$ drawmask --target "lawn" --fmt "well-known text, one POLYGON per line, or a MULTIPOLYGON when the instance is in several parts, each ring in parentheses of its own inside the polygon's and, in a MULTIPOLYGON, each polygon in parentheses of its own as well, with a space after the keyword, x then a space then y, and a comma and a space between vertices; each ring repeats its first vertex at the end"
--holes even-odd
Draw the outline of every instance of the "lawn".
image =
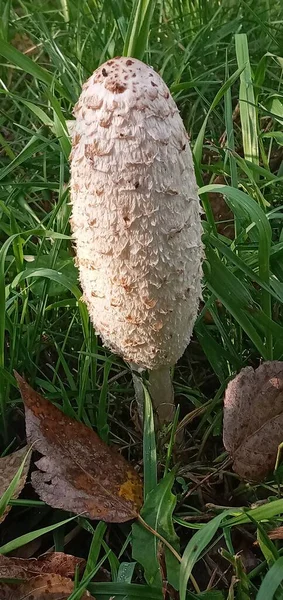
MULTIPOLYGON (((144 505, 137 523, 130 519, 122 523, 94 520, 64 504, 57 508, 39 499, 32 486, 30 474, 19 498, 15 492, 24 467, 22 463, 11 484, 3 467, 0 476, 0 516, 9 505, 11 509, 0 527, 0 585, 6 585, 8 575, 1 571, 1 556, 31 559, 50 550, 80 557, 86 560, 85 570, 75 572, 75 584, 56 597, 36 591, 36 599, 82 598, 86 589, 97 600, 123 599, 132 600, 187 600, 198 597, 207 600, 283 599, 283 534, 276 530, 283 524, 282 467, 279 460, 269 474, 254 483, 238 475, 222 442, 223 398, 229 381, 246 366, 256 368, 265 361, 283 361, 283 128, 282 70, 283 66, 283 8, 281 0, 222 0, 2 0, 0 31, 0 187, 0 455, 5 458, 26 444, 24 409, 14 371, 65 414, 97 432, 100 438, 124 456, 144 479, 144 505), (146 371, 141 376, 144 386, 144 419, 141 423, 129 364, 103 346, 93 329, 81 293, 70 226, 69 156, 71 145, 67 124, 86 80, 99 65, 115 56, 133 56, 152 66, 163 78, 177 104, 190 139, 202 208, 203 241, 205 248, 203 296, 189 347, 172 371, 176 406, 174 422, 155 430, 146 371), (267 535, 276 528, 275 540, 267 535)), ((33 589, 25 595, 3 596, 7 600, 32 600, 33 589)), ((40 455, 34 452, 31 469, 40 455)), ((264 462, 265 444, 259 449, 264 462)), ((88 490, 95 497, 97 489, 88 490)))

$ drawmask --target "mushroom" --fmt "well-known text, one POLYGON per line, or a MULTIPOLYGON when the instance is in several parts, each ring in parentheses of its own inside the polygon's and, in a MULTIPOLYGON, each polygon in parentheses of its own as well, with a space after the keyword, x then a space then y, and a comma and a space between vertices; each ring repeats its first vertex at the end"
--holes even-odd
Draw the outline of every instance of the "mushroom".
POLYGON ((75 120, 72 125, 71 179, 72 225, 83 296, 96 331, 101 337, 104 344, 132 365, 132 369, 148 369, 152 401, 161 425, 172 418, 174 403, 170 369, 182 355, 190 340, 201 296, 202 256, 200 208, 188 136, 176 105, 164 81, 151 67, 134 58, 116 57, 100 66, 83 86, 81 95, 74 109, 75 120))

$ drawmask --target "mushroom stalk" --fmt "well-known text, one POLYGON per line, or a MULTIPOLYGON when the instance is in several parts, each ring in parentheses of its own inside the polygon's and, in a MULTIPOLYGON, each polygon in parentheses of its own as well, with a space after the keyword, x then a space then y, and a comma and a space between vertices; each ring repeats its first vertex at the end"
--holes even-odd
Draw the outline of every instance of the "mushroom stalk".
POLYGON ((149 391, 151 398, 154 411, 157 419, 157 423, 161 425, 169 423, 173 420, 175 407, 174 402, 174 394, 170 371, 170 367, 160 367, 149 372, 149 391))
MULTIPOLYGON (((174 392, 171 377, 170 368, 166 367, 160 367, 160 368, 149 371, 149 392, 151 399, 155 418, 155 422, 158 427, 164 424, 169 423, 173 420, 175 407, 174 400, 174 392)), ((140 369, 135 365, 131 365, 134 388, 139 417, 141 422, 143 421, 144 390, 141 378, 135 373, 140 369)))

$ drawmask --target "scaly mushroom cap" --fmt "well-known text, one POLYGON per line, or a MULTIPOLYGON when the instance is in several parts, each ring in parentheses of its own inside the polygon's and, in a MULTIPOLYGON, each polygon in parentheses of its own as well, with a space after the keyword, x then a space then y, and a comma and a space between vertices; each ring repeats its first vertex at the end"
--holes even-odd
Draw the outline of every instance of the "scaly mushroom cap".
POLYGON ((200 208, 188 137, 177 107, 164 82, 152 68, 135 59, 117 57, 100 66, 84 85, 82 93, 74 110, 76 120, 72 129, 73 147, 71 158, 71 197, 73 210, 72 221, 81 283, 86 304, 95 328, 106 345, 126 360, 148 369, 173 365, 180 358, 189 342, 197 313, 201 291, 201 266, 202 256, 200 208))

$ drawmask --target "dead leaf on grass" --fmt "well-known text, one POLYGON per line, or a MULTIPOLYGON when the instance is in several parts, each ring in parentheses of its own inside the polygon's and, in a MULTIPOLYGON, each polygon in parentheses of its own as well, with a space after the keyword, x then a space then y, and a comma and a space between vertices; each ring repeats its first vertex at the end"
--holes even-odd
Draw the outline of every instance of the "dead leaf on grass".
POLYGON ((142 502, 142 486, 141 479, 130 464, 119 454, 104 443, 93 430, 67 416, 52 404, 33 390, 22 377, 15 373, 25 406, 27 438, 43 456, 36 464, 40 470, 32 473, 32 483, 40 498, 54 508, 60 508, 78 514, 83 514, 90 519, 99 519, 108 522, 123 522, 137 518, 142 502))
POLYGON ((73 578, 77 567, 80 572, 85 565, 85 560, 62 552, 49 552, 36 559, 35 558, 25 559, 3 556, 5 555, 0 555, 0 579, 15 579, 28 580, 40 574, 56 574, 68 578, 73 578))
POLYGON ((31 55, 36 53, 42 44, 37 44, 36 46, 26 33, 21 33, 17 32, 12 40, 11 39, 11 44, 18 50, 22 53, 25 54, 31 55))
POLYGON ((281 526, 276 528, 271 531, 268 532, 268 537, 271 539, 275 539, 273 540, 279 539, 283 539, 283 527, 281 526))
POLYGON ((274 468, 279 444, 283 441, 283 361, 270 361, 264 363, 255 370, 251 367, 246 367, 228 384, 225 395, 224 407, 223 439, 226 450, 230 453, 233 460, 233 470, 244 479, 255 481, 260 481, 274 468))
MULTIPOLYGON (((21 465, 25 456, 28 452, 28 446, 21 449, 16 451, 11 454, 4 457, 0 458, 0 496, 1 498, 15 476, 21 465)), ((12 497, 14 499, 18 498, 25 484, 27 476, 29 470, 30 460, 30 452, 26 459, 25 464, 23 470, 22 475, 12 497)), ((11 508, 8 504, 2 516, 0 516, 0 523, 2 523, 6 517, 11 508)))
POLYGON ((3 583, 0 582, 0 596, 1 600, 11 600, 12 586, 7 584, 3 583))
MULTIPOLYGON (((67 600, 69 596, 74 590, 74 584, 70 579, 54 574, 48 574, 35 577, 19 585, 15 586, 3 584, 0 584, 1 600, 67 600)), ((95 600, 88 592, 84 592, 80 600, 95 600)))

